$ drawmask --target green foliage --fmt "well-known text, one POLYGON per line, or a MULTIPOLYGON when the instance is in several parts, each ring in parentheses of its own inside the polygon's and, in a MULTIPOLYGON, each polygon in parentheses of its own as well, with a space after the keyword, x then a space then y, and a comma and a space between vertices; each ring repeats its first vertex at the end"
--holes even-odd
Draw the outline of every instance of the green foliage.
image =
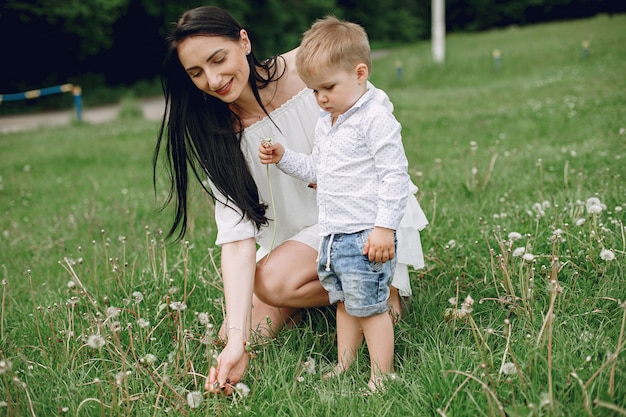
POLYGON ((198 188, 192 191, 191 220, 187 241, 175 245, 164 242, 161 229, 169 224, 172 213, 156 211, 167 188, 159 174, 156 195, 152 187, 151 158, 159 123, 135 118, 97 125, 84 124, 1 135, 0 200, 0 281, 0 414, 15 416, 50 415, 183 415, 322 416, 326 415, 399 416, 609 416, 626 414, 626 281, 626 185, 623 180, 626 151, 626 52, 621 48, 626 31, 626 15, 448 37, 446 65, 432 64, 428 42, 396 47, 374 62, 372 82, 388 92, 400 121, 413 179, 420 188, 418 197, 431 223, 421 234, 427 261, 425 269, 411 272, 413 294, 408 311, 396 327, 396 379, 383 394, 362 396, 369 369, 366 347, 361 350, 354 368, 326 382, 319 376, 332 367, 337 352, 332 308, 308 310, 299 326, 282 331, 274 340, 252 346, 255 356, 244 379, 251 392, 241 388, 233 398, 203 396, 195 409, 209 364, 220 348, 214 333, 222 320, 223 302, 211 202, 198 188), (492 53, 497 47, 503 55, 500 67, 495 69, 492 53), (402 60, 404 78, 398 79, 394 66, 402 60), (580 51, 583 40, 591 42, 588 56, 580 51))
POLYGON ((14 0, 8 0, 3 8, 7 10, 14 10, 19 13, 19 18, 27 23, 32 17, 44 18, 46 23, 66 33, 78 36, 82 39, 81 51, 86 55, 94 54, 100 49, 109 47, 111 43, 112 24, 119 19, 130 0, 38 0, 26 2, 14 0))

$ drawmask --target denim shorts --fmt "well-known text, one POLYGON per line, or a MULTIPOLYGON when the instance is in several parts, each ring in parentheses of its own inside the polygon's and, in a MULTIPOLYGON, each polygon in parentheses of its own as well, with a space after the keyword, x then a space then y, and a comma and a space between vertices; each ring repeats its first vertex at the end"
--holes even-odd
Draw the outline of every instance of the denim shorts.
POLYGON ((389 285, 395 269, 396 259, 383 263, 377 262, 370 262, 367 255, 363 255, 363 250, 371 229, 350 234, 336 234, 323 237, 320 247, 318 263, 318 276, 323 287, 328 291, 330 303, 344 302, 347 313, 355 317, 367 317, 382 313, 388 310, 389 285), (328 246, 330 242, 330 251, 328 246))

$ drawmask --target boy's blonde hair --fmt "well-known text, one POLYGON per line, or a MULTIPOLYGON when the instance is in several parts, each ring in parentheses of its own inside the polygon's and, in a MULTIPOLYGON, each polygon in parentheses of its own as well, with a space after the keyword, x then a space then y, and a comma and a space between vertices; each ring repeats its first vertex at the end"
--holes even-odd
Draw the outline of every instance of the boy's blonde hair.
POLYGON ((316 21, 304 34, 296 56, 297 71, 302 79, 326 70, 340 69, 351 71, 357 64, 362 63, 366 64, 369 72, 371 72, 371 65, 370 48, 367 34, 363 27, 355 23, 342 21, 332 15, 316 21))

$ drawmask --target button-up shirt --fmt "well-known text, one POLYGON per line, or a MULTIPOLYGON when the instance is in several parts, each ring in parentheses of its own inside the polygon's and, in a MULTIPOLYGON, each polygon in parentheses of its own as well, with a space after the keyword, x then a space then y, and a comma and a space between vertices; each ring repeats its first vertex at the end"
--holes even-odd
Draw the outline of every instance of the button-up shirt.
POLYGON ((333 126, 330 113, 323 111, 315 129, 315 143, 310 155, 298 153, 287 148, 277 167, 286 173, 309 183, 317 183, 317 200, 319 208, 319 229, 322 236, 337 233, 353 233, 378 226, 396 230, 402 218, 409 191, 408 163, 401 140, 401 126, 390 111, 373 99, 373 92, 369 90, 347 111, 338 117, 333 126))

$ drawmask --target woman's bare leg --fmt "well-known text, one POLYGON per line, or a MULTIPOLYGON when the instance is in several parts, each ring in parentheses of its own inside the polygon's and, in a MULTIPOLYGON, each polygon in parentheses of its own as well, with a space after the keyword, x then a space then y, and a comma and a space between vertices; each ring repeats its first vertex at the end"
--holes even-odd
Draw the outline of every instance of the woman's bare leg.
POLYGON ((273 336, 286 324, 292 322, 301 308, 324 306, 329 305, 328 293, 320 284, 317 273, 317 251, 305 244, 295 241, 287 241, 270 252, 269 256, 262 259, 258 262, 256 272, 252 314, 252 328, 258 330, 261 335, 273 336))

